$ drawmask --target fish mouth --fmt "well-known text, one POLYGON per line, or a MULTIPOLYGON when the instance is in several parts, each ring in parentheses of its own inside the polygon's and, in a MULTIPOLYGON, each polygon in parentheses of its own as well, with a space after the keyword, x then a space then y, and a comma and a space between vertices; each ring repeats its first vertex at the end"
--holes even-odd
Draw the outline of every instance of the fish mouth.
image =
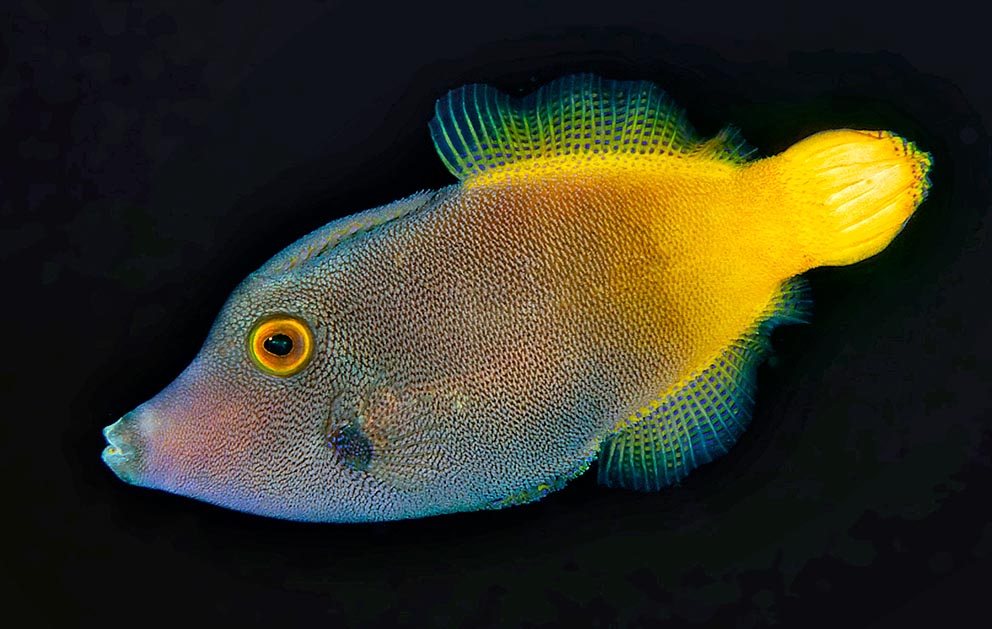
POLYGON ((105 464, 123 481, 134 484, 138 484, 138 476, 144 465, 144 457, 140 446, 140 433, 134 413, 127 413, 116 422, 104 428, 103 433, 108 445, 103 449, 101 457, 105 464))

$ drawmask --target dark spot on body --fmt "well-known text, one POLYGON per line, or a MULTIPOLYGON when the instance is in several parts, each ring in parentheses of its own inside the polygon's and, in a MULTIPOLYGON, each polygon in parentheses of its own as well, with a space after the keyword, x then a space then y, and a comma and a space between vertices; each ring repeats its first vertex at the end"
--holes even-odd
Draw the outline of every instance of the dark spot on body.
POLYGON ((328 445, 333 448, 346 464, 353 469, 361 471, 368 471, 374 453, 372 444, 362 429, 361 424, 356 422, 343 425, 332 430, 328 435, 328 445))

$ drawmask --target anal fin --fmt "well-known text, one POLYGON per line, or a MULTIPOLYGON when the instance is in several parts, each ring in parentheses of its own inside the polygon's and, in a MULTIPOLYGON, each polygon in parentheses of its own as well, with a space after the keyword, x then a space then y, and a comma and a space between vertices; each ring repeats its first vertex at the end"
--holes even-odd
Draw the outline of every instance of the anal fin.
POLYGON ((755 325, 727 347, 709 364, 683 380, 661 396, 652 405, 631 417, 623 429, 607 437, 601 446, 597 478, 602 485, 646 491, 654 491, 680 482, 695 468, 711 461, 728 451, 738 439, 748 425, 753 407, 756 369, 770 352, 769 334, 777 324, 805 322, 810 303, 806 281, 801 278, 793 278, 784 283, 755 325))

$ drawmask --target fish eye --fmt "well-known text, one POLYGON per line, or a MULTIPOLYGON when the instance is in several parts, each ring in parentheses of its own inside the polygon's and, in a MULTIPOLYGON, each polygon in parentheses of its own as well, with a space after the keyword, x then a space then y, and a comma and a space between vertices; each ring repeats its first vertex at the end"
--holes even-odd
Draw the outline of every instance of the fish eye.
POLYGON ((263 347, 267 352, 280 357, 288 355, 293 350, 293 341, 289 336, 280 333, 273 336, 267 337, 263 343, 263 347))
POLYGON ((248 337, 248 353, 256 367, 268 374, 283 377, 287 377, 298 373, 308 364, 313 352, 313 334, 307 323, 301 318, 285 314, 275 314, 261 318, 253 327, 248 337))

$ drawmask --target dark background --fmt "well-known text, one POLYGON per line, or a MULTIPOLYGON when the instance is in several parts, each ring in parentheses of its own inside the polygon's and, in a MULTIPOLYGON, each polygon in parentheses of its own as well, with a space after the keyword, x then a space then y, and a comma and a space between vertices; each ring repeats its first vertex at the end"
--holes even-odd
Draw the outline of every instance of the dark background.
POLYGON ((990 363, 989 124, 992 108, 986 18, 953 1, 887 10, 850 0, 796 7, 796 3, 461 2, 427 7, 324 2, 196 2, 181 10, 154 4, 36 2, 8 2, 0 14, 0 261, 3 265, 2 456, 6 510, 0 590, 3 618, 31 614, 36 623, 198 624, 224 617, 245 624, 557 625, 641 625, 792 626, 952 624, 986 616, 992 552, 989 390, 990 363), (752 427, 728 456, 695 472, 682 487, 655 495, 600 489, 591 472, 537 505, 379 525, 308 525, 268 520, 122 484, 101 464, 101 428, 159 391, 193 358, 223 300, 242 278, 299 236, 336 217, 454 182, 434 154, 426 128, 435 100, 448 89, 477 80, 519 95, 573 70, 656 81, 672 94, 704 135, 732 122, 766 155, 821 129, 844 126, 895 130, 934 154, 933 193, 891 248, 864 264, 810 273, 816 306, 812 323, 775 332, 776 359, 759 372, 759 397, 752 427))

